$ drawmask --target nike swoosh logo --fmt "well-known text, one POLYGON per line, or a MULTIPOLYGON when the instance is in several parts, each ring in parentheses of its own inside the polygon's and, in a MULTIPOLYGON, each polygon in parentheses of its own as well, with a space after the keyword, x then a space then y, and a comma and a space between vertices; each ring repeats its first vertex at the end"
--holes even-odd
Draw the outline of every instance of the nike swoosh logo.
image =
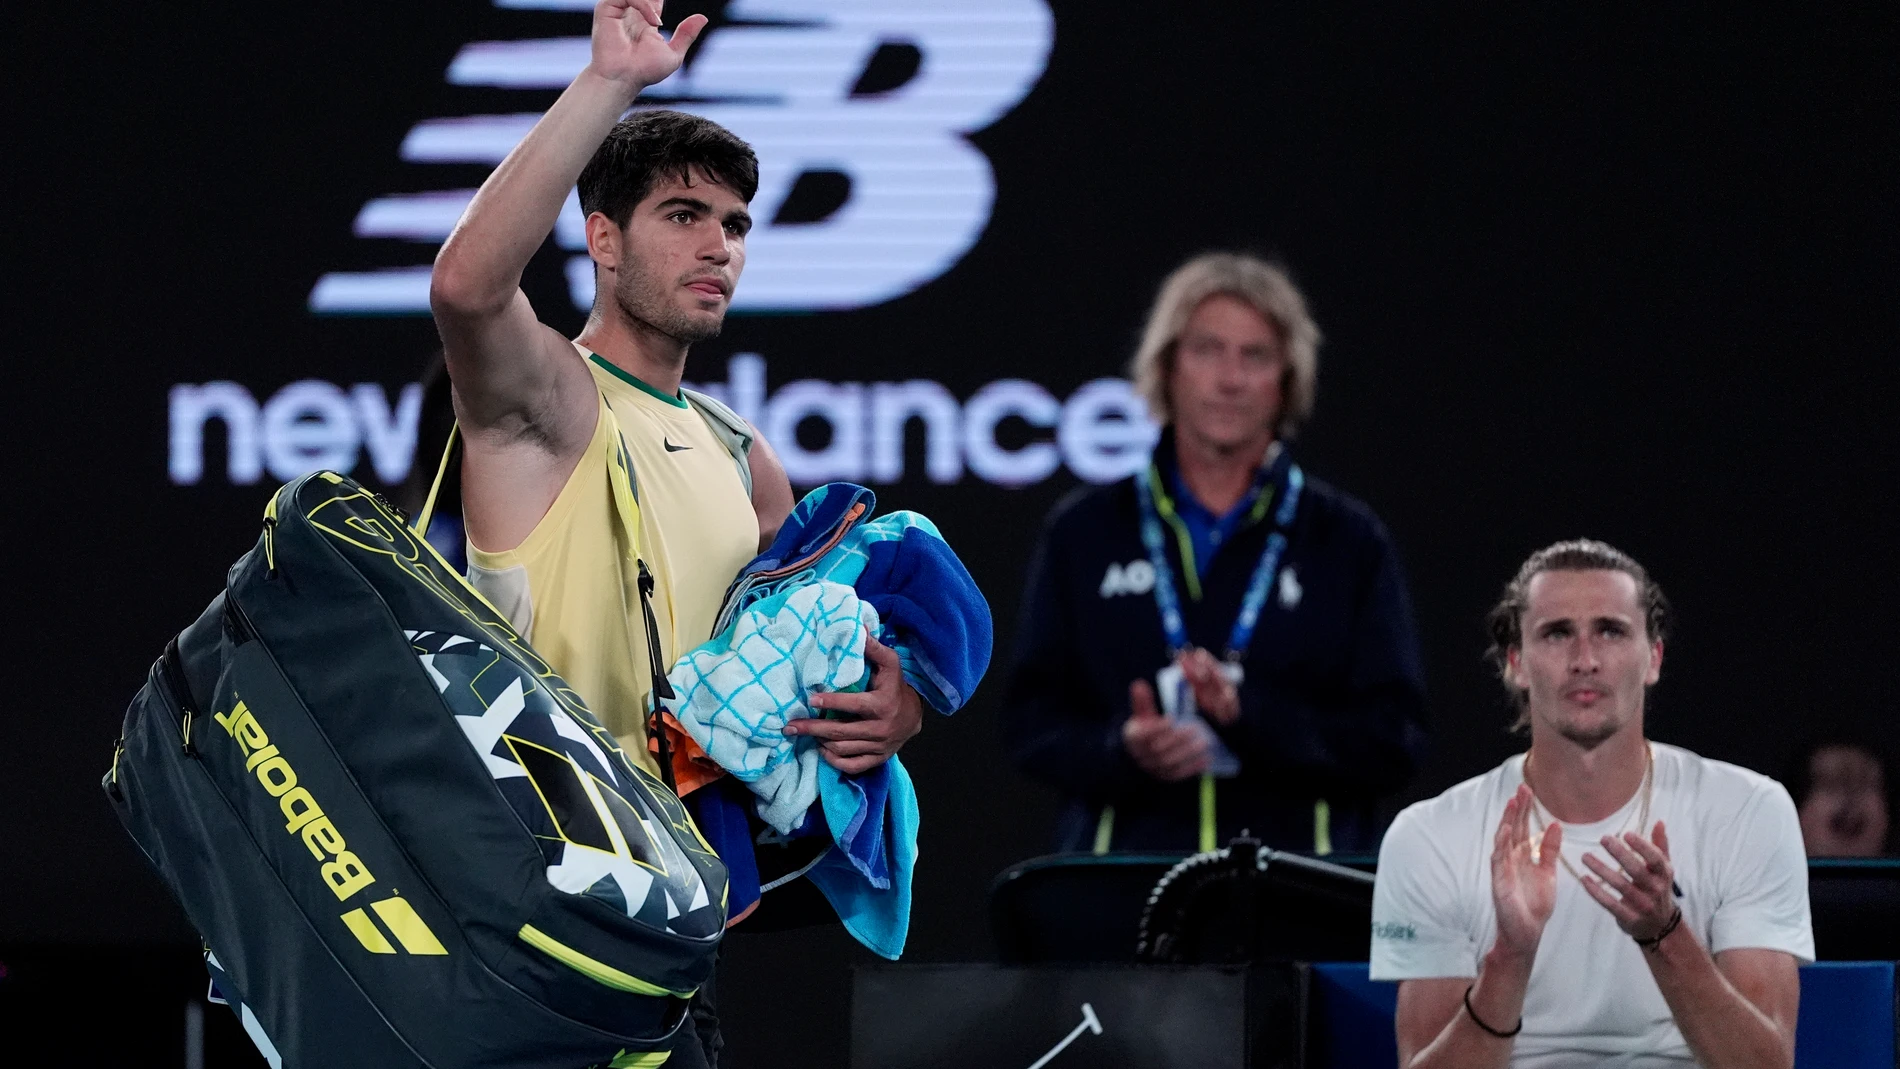
POLYGON ((671 452, 690 450, 692 446, 676 446, 663 436, 663 445, 666 451, 671 452))

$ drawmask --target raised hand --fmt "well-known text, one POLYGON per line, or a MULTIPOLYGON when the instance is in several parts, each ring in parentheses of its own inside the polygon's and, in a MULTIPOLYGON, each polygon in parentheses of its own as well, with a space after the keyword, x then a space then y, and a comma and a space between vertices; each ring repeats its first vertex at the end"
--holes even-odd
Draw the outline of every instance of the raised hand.
POLYGON ((1491 861, 1493 897, 1498 926, 1498 944, 1501 949, 1526 956, 1533 956, 1555 904, 1557 869, 1563 829, 1554 820, 1535 841, 1529 833, 1529 817, 1535 802, 1528 785, 1521 785, 1506 806, 1494 838, 1494 850, 1491 861))
POLYGON ((1614 916, 1620 928, 1637 940, 1652 940, 1672 925, 1678 906, 1674 896, 1673 866, 1669 856, 1667 835, 1662 821, 1655 823, 1651 840, 1631 831, 1621 837, 1605 836, 1600 842, 1621 867, 1621 872, 1589 853, 1582 861, 1596 876, 1583 878, 1584 888, 1614 916))
POLYGON ((661 81, 679 69, 686 54, 709 20, 703 15, 693 15, 682 21, 669 41, 660 32, 663 0, 601 0, 594 12, 590 69, 604 78, 628 85, 636 92, 661 81))
POLYGON ((1153 687, 1146 680, 1135 680, 1130 685, 1131 716, 1123 723, 1122 734, 1124 745, 1132 758, 1143 771, 1164 782, 1175 782, 1206 772, 1210 762, 1210 747, 1205 727, 1173 723, 1158 710, 1153 687))

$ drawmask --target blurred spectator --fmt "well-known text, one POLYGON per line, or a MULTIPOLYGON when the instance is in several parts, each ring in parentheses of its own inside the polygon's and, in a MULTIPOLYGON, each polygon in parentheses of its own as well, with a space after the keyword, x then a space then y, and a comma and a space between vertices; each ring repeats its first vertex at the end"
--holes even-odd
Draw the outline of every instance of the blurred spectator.
POLYGON ((1423 679, 1408 592, 1389 535, 1366 505, 1303 472, 1290 455, 1289 441, 1314 408, 1319 333, 1301 295, 1281 268, 1245 255, 1219 253, 1195 257, 1163 283, 1131 370, 1135 385, 1165 429, 1142 473, 1113 485, 1078 490, 1051 513, 1032 562, 1005 713, 1008 745, 1019 767, 1066 795, 1057 849, 1204 851, 1247 829, 1275 848, 1317 853, 1373 851, 1381 834, 1377 802, 1410 778, 1423 742, 1423 679))
POLYGON ((1832 738, 1805 747, 1785 778, 1796 804, 1806 850, 1809 857, 1875 857, 1889 853, 1891 798, 1885 763, 1877 748, 1862 741, 1832 738))

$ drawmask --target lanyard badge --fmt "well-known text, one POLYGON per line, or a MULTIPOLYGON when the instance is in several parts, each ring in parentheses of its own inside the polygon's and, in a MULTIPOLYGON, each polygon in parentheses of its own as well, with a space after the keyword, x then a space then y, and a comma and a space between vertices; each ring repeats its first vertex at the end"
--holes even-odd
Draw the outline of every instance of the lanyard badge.
MULTIPOLYGON (((1239 762, 1199 716, 1178 659, 1190 646, 1171 567, 1166 554, 1162 524, 1155 500, 1153 481, 1160 477, 1153 464, 1148 471, 1134 480, 1140 509, 1142 540, 1155 575, 1153 591, 1165 636, 1175 659, 1157 674, 1156 685, 1163 712, 1174 720, 1196 723, 1208 734, 1213 758, 1209 773, 1223 778, 1239 774, 1239 762)), ((1282 496, 1273 514, 1273 525, 1245 593, 1240 610, 1230 631, 1221 670, 1237 688, 1245 677, 1242 661, 1278 575, 1303 488, 1303 472, 1288 460, 1282 496)))
MULTIPOLYGON (((1207 737, 1210 760, 1207 773, 1218 778, 1230 778, 1239 775, 1241 763, 1200 715, 1192 687, 1185 678, 1183 669, 1178 660, 1165 666, 1157 673, 1156 682, 1157 695, 1163 714, 1176 724, 1190 725, 1207 737)), ((1218 663, 1221 672, 1237 689, 1244 678, 1244 668, 1238 661, 1223 661, 1218 663)))

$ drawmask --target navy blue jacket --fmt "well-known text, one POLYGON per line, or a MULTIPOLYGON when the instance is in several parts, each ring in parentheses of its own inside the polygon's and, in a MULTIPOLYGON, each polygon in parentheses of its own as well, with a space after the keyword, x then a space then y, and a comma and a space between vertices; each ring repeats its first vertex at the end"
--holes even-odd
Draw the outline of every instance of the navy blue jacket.
MULTIPOLYGON (((1309 475, 1283 561, 1300 593, 1290 606, 1277 582, 1245 655, 1240 718, 1217 731, 1242 764, 1240 776, 1217 781, 1217 837, 1222 844, 1246 828, 1275 849, 1314 851, 1323 821, 1335 852, 1374 852, 1382 832, 1377 800, 1398 790, 1414 772, 1424 743, 1424 683, 1414 619, 1398 558, 1384 526, 1363 503, 1309 475)), ((1121 742, 1132 680, 1153 678, 1171 658, 1151 588, 1132 479, 1076 491, 1051 511, 1030 567, 1022 620, 1008 684, 1004 729, 1011 756, 1026 773, 1057 788, 1068 799, 1057 832, 1057 850, 1089 850, 1105 807, 1113 807, 1112 850, 1196 850, 1201 819, 1199 780, 1165 784, 1139 770, 1121 742)), ((1200 600, 1190 601, 1172 536, 1166 539, 1190 641, 1220 655, 1272 525, 1270 516, 1239 528, 1206 565, 1200 600)), ((1171 435, 1158 446, 1157 461, 1170 465, 1171 435)))

